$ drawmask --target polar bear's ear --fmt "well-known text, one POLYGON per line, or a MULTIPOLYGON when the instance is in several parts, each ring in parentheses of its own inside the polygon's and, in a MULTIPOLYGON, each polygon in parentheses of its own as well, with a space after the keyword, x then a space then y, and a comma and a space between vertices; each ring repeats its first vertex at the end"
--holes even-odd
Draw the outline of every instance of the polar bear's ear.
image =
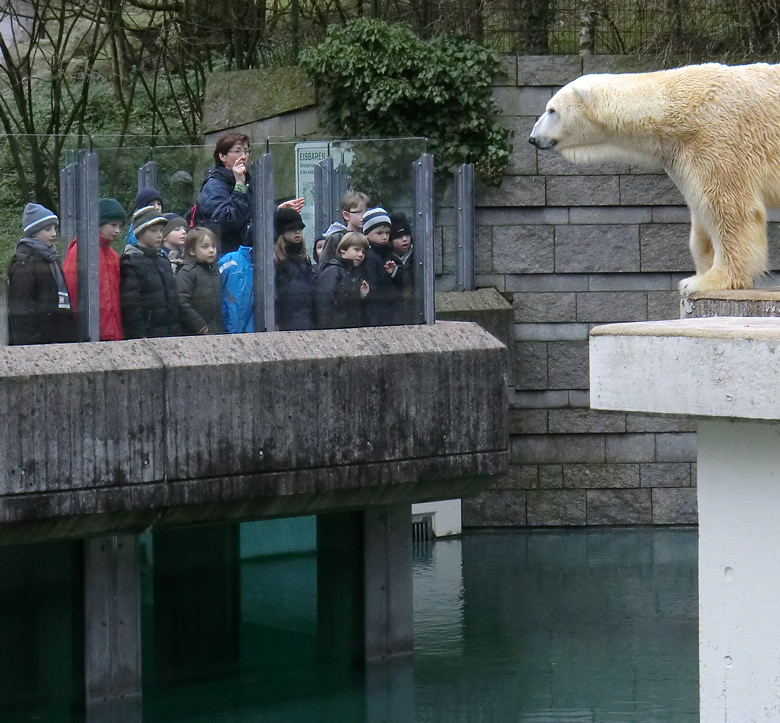
POLYGON ((592 86, 582 78, 581 78, 572 84, 572 89, 574 96, 584 104, 589 105, 591 102, 593 95, 592 86))

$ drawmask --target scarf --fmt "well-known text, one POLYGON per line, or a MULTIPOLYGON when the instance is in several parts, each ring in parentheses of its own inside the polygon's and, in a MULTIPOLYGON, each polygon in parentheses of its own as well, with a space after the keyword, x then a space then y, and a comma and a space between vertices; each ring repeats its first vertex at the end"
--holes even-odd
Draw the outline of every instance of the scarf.
POLYGON ((67 287, 60 267, 57 261, 57 251, 55 245, 49 246, 39 239, 35 238, 22 238, 18 243, 16 248, 25 247, 48 263, 57 287, 58 293, 69 299, 67 287))

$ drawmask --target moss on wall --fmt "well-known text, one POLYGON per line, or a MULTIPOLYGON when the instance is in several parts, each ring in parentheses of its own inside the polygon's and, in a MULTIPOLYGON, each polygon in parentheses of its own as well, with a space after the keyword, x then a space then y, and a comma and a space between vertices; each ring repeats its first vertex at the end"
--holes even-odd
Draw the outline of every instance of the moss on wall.
POLYGON ((233 127, 316 105, 316 93, 299 67, 280 67, 260 70, 234 71, 215 73, 208 76, 205 92, 202 132, 206 133, 233 127))

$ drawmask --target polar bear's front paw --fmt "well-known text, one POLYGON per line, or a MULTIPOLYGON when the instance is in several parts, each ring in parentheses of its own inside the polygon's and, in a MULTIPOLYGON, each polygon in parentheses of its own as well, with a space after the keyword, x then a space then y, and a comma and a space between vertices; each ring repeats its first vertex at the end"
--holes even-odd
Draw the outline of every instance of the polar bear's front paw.
POLYGON ((698 284, 700 276, 692 276, 684 279, 679 282, 678 287, 680 293, 687 296, 700 290, 698 284))

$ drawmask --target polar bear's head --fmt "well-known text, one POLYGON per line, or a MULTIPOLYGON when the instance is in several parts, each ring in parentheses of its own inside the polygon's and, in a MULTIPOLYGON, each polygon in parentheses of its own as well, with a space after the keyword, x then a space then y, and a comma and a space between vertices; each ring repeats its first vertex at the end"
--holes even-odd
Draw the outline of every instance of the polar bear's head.
POLYGON ((597 117, 596 100, 598 84, 598 76, 581 76, 558 91, 547 104, 545 112, 536 121, 528 141, 541 150, 553 149, 572 161, 586 147, 591 147, 610 141, 607 132, 597 117))
POLYGON ((664 82, 661 74, 669 71, 659 73, 629 74, 589 74, 576 79, 559 90, 548 102, 545 111, 536 122, 528 141, 541 150, 553 149, 572 163, 600 163, 613 161, 635 163, 652 168, 663 168, 662 138, 669 123, 665 109, 667 104, 662 100, 664 82))

